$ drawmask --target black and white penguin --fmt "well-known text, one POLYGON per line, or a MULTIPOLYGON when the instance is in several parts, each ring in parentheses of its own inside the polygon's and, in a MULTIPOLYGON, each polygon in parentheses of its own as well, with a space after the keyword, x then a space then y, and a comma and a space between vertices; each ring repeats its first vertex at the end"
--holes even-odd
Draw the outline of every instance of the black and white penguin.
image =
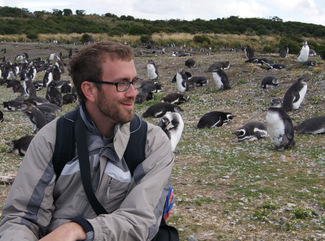
POLYGON ((166 113, 159 122, 158 124, 167 135, 171 142, 172 150, 175 151, 176 147, 179 142, 184 128, 184 124, 183 120, 181 116, 178 112, 166 112, 166 113))
MULTIPOLYGON (((189 72, 184 70, 185 74, 187 77, 188 78, 192 77, 192 74, 189 72)), ((176 83, 177 82, 176 77, 177 77, 177 73, 173 76, 172 81, 172 83, 176 83)))
POLYGON ((147 75, 149 80, 154 80, 158 79, 159 73, 158 75, 158 70, 153 60, 148 60, 147 63, 147 75))
POLYGON ((317 116, 305 120, 299 124, 295 126, 294 127, 295 131, 300 134, 320 134, 325 133, 325 116, 317 116))
POLYGON ((226 124, 236 116, 231 113, 227 112, 213 111, 203 115, 200 119, 197 125, 197 128, 202 129, 202 128, 206 128, 219 127, 225 124, 226 124))
POLYGON ((51 103, 55 104, 60 107, 62 107, 63 103, 63 100, 62 93, 57 89, 54 81, 52 81, 47 87, 46 95, 46 99, 51 103))
POLYGON ((136 97, 135 99, 135 103, 137 104, 141 104, 145 102, 146 101, 152 100, 154 97, 153 98, 153 93, 151 92, 139 92, 136 97))
POLYGON ((33 96, 37 96, 37 92, 36 88, 31 79, 25 79, 23 82, 24 94, 27 98, 33 96))
POLYGON ((298 109, 300 106, 304 98, 307 91, 307 85, 306 81, 309 80, 304 78, 300 78, 293 84, 292 84, 286 92, 283 99, 283 108, 285 111, 289 111, 298 109))
POLYGON ((312 57, 317 56, 317 52, 313 49, 310 48, 309 51, 309 56, 312 57))
POLYGON ((274 76, 267 76, 265 77, 264 77, 261 83, 262 88, 265 88, 263 89, 267 88, 277 86, 279 83, 278 79, 274 76))
POLYGON ((162 91, 162 86, 159 82, 155 82, 148 80, 150 81, 145 81, 141 83, 140 87, 142 92, 148 93, 149 92, 154 93, 158 93, 162 91))
POLYGON ((312 60, 308 60, 304 62, 303 61, 303 66, 316 66, 316 61, 312 60))
POLYGON ((178 92, 182 93, 188 90, 189 88, 188 82, 188 78, 185 72, 185 70, 180 70, 182 71, 177 72, 176 77, 176 83, 178 92))
POLYGON ((3 122, 4 120, 4 116, 2 111, 0 109, 0 122, 3 122))
POLYGON ((38 109, 35 105, 29 104, 26 109, 23 110, 23 112, 28 118, 32 126, 32 128, 34 132, 35 133, 41 129, 41 128, 47 124, 47 121, 45 116, 42 111, 38 109))
POLYGON ((194 59, 190 58, 185 61, 185 66, 189 68, 193 68, 194 67, 196 62, 195 61, 194 59))
POLYGON ((208 67, 208 72, 212 72, 214 69, 219 68, 224 70, 229 68, 230 66, 230 62, 228 61, 218 61, 220 62, 215 62, 208 67))
POLYGON ((26 107, 23 103, 22 101, 16 100, 8 100, 10 101, 3 102, 3 107, 5 111, 20 111, 26 108, 26 107))
POLYGON ((159 118, 166 114, 166 112, 179 112, 184 110, 179 106, 174 104, 167 103, 161 102, 151 105, 142 115, 142 117, 146 118, 149 117, 159 118))
POLYGON ((183 103, 188 101, 189 100, 189 96, 181 93, 171 93, 169 94, 168 94, 162 98, 161 102, 163 102, 179 105, 183 103))
POLYGON ((28 148, 28 147, 34 136, 31 135, 27 135, 15 140, 10 141, 12 142, 6 143, 11 149, 11 152, 18 154, 21 156, 24 156, 28 148))
POLYGON ((48 68, 45 73, 43 77, 43 87, 47 87, 53 80, 53 74, 51 70, 51 69, 48 68))
POLYGON ((226 90, 231 89, 231 88, 227 74, 221 69, 219 68, 214 68, 212 72, 212 76, 216 84, 216 88, 219 90, 226 90))
POLYGON ((280 57, 285 58, 286 58, 286 57, 289 52, 289 43, 286 43, 283 47, 280 52, 280 57))
POLYGON ((193 76, 189 78, 188 79, 188 85, 191 86, 197 87, 206 86, 208 83, 207 77, 205 76, 193 76))
POLYGON ((234 132, 232 134, 236 135, 238 139, 238 141, 254 141, 268 136, 267 127, 265 123, 256 121, 252 121, 247 123, 241 127, 239 128, 234 132))
POLYGON ((246 58, 250 59, 250 58, 254 57, 254 52, 250 47, 249 45, 248 45, 244 47, 244 50, 246 58))
POLYGON ((282 107, 282 103, 281 99, 274 99, 271 103, 271 107, 268 109, 266 117, 267 129, 269 136, 271 140, 274 145, 271 149, 280 151, 286 148, 292 147, 295 145, 294 134, 294 128, 291 119, 287 113, 282 107))
POLYGON ((284 64, 274 63, 276 64, 270 65, 266 68, 267 70, 272 69, 277 69, 275 70, 279 69, 283 69, 287 66, 284 64))
POLYGON ((302 63, 308 60, 309 54, 309 47, 307 41, 303 41, 303 45, 297 58, 298 62, 302 63))

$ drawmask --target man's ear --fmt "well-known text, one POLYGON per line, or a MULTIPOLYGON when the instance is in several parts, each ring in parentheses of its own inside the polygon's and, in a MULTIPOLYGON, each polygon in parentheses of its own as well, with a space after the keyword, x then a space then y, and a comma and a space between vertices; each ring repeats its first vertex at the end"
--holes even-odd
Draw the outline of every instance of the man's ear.
POLYGON ((81 85, 81 89, 86 98, 90 101, 93 102, 96 100, 97 94, 98 91, 96 87, 93 83, 86 81, 84 81, 81 85))

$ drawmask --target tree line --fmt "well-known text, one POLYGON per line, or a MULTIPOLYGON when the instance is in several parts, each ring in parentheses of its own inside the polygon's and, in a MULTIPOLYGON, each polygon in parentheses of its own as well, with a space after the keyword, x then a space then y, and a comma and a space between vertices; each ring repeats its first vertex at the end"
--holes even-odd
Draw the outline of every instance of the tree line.
POLYGON ((241 18, 234 16, 227 18, 220 18, 208 20, 197 19, 190 21, 177 19, 163 20, 154 20, 138 19, 131 16, 127 16, 123 15, 119 17, 113 14, 109 13, 100 16, 95 14, 87 15, 84 10, 76 10, 74 14, 71 9, 53 9, 53 12, 39 11, 31 12, 24 8, 0 7, 0 16, 1 20, 0 31, 0 35, 15 34, 24 34, 33 33, 35 37, 38 34, 55 34, 60 33, 64 34, 75 33, 106 33, 111 36, 117 35, 121 36, 125 34, 134 35, 149 35, 160 32, 169 33, 187 33, 191 34, 202 33, 213 33, 257 35, 286 35, 290 34, 299 36, 320 38, 325 36, 325 27, 321 25, 310 24, 298 22, 283 22, 282 19, 276 16, 269 19, 257 18, 241 18))

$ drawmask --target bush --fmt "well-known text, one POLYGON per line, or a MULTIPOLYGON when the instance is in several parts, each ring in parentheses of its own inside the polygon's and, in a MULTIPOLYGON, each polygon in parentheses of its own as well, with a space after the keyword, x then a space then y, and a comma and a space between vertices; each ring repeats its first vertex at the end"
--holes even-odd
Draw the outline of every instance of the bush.
POLYGON ((196 43, 205 44, 203 43, 210 44, 211 44, 211 41, 209 37, 205 35, 196 35, 195 37, 194 35, 193 41, 196 43))

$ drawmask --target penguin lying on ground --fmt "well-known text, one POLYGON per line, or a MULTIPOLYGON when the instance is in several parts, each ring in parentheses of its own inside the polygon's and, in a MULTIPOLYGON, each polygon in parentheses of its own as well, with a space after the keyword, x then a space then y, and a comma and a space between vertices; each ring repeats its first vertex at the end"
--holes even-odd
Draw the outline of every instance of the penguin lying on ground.
POLYGON ((151 81, 149 80, 150 81, 145 81, 141 83, 140 87, 142 92, 148 92, 157 93, 161 92, 162 88, 162 85, 160 83, 151 81))
POLYGON ((283 108, 285 111, 289 111, 298 109, 300 106, 304 98, 307 91, 307 85, 308 84, 305 82, 309 80, 304 78, 300 78, 293 84, 292 84, 286 92, 283 99, 283 108))
POLYGON ((137 94, 135 101, 135 103, 140 104, 144 103, 146 101, 152 100, 153 98, 153 93, 151 92, 141 92, 137 94))
POLYGON ((195 65, 195 60, 191 58, 187 59, 185 62, 185 66, 189 68, 193 68, 195 65))
POLYGON ((266 89, 265 88, 277 86, 279 83, 278 79, 276 77, 272 76, 268 76, 264 77, 261 83, 262 88, 266 89))
POLYGON ((168 103, 160 102, 162 103, 157 103, 150 106, 142 115, 142 117, 146 118, 149 117, 153 117, 157 118, 161 117, 167 113, 165 112, 178 112, 183 111, 182 108, 177 105, 172 104, 168 103))
POLYGON ((19 139, 11 141, 10 143, 5 143, 13 150, 11 151, 20 155, 20 156, 24 156, 30 143, 34 136, 29 135, 25 135, 27 136, 24 136, 19 139))
POLYGON ((211 65, 209 66, 208 71, 208 72, 212 72, 215 68, 226 69, 228 69, 230 66, 230 62, 228 61, 218 61, 220 62, 215 62, 211 65))
POLYGON ((168 94, 164 97, 162 98, 161 102, 163 102, 179 105, 183 103, 188 101, 189 100, 189 96, 179 93, 172 93, 168 94))
POLYGON ((320 134, 325 133, 325 116, 316 116, 318 117, 313 117, 305 120, 298 125, 294 126, 295 131, 300 134, 320 134))
POLYGON ((226 124, 236 116, 228 112, 213 111, 203 115, 200 119, 197 125, 197 128, 201 129, 202 128, 206 128, 219 127, 225 124, 226 124))
POLYGON ((238 141, 254 141, 268 136, 267 127, 263 122, 253 121, 254 122, 249 122, 244 125, 236 130, 237 131, 231 133, 236 135, 238 139, 238 141))
POLYGON ((271 103, 271 107, 268 109, 266 117, 267 129, 269 136, 271 140, 274 145, 271 149, 281 151, 287 148, 293 147, 295 145, 294 134, 294 129, 291 118, 289 116, 286 112, 282 107, 282 103, 281 99, 274 99, 271 103))
POLYGON ((159 122, 158 124, 167 135, 171 142, 172 150, 175 151, 177 145, 180 140, 183 131, 184 125, 184 123, 180 114, 176 112, 166 112, 166 113, 159 122))

